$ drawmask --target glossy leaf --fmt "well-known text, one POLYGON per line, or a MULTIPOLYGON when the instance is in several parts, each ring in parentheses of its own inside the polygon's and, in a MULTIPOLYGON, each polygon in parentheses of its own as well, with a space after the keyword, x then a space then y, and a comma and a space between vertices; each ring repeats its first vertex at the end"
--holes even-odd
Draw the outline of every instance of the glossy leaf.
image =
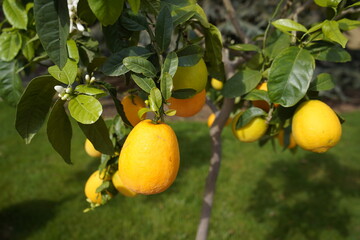
POLYGON ((114 24, 120 16, 123 10, 124 0, 88 0, 88 3, 90 8, 99 21, 105 26, 114 24))
POLYGON ((147 77, 151 77, 152 78, 156 76, 156 70, 154 66, 151 62, 144 58, 139 56, 132 56, 124 58, 123 63, 126 68, 136 73, 140 73, 147 77))
POLYGON ((253 44, 234 44, 236 45, 232 45, 228 48, 238 51, 256 51, 256 52, 260 51, 260 48, 257 46, 253 44))
POLYGON ((48 139, 50 143, 56 152, 63 158, 66 163, 71 164, 71 159, 70 155, 71 151, 71 146, 72 130, 71 123, 67 114, 66 113, 64 106, 65 101, 58 99, 54 105, 49 116, 47 124, 47 133, 48 139))
POLYGON ((194 65, 197 64, 204 55, 204 49, 201 47, 197 45, 189 45, 177 51, 178 59, 178 66, 185 67, 189 67, 194 65))
POLYGON ((127 0, 129 4, 132 11, 136 14, 138 13, 140 8, 141 0, 127 0))
POLYGON ((79 54, 79 52, 75 41, 71 39, 70 38, 67 42, 67 46, 69 58, 73 60, 77 63, 78 63, 80 59, 79 54))
POLYGON ((70 59, 69 58, 66 64, 62 70, 61 71, 57 65, 52 66, 48 68, 48 72, 56 79, 61 82, 65 84, 70 85, 75 81, 77 74, 78 67, 76 62, 70 59))
POLYGON ((22 82, 20 77, 18 73, 17 72, 16 63, 15 61, 7 62, 0 60, 0 97, 8 104, 14 107, 15 107, 19 100, 23 91, 22 82))
POLYGON ((151 109, 147 108, 142 108, 138 111, 138 115, 139 119, 143 120, 144 116, 145 113, 150 112, 151 112, 151 109))
POLYGON ((108 58, 101 68, 101 70, 105 75, 110 76, 119 76, 124 74, 129 71, 123 64, 124 57, 125 58, 129 56, 148 56, 153 53, 151 53, 148 49, 142 47, 134 46, 135 47, 131 47, 123 49, 119 52, 115 53, 108 58))
POLYGON ((163 7, 160 12, 157 18, 155 29, 155 37, 157 46, 159 47, 162 52, 167 50, 166 49, 168 48, 171 41, 171 38, 173 30, 173 24, 170 11, 167 7, 163 7))
POLYGON ((102 111, 102 106, 100 102, 94 97, 92 96, 82 95, 78 95, 70 100, 68 106, 69 111, 72 117, 77 121, 83 124, 91 124, 97 121, 101 115, 103 110, 102 111))
POLYGON ((190 19, 195 15, 195 11, 193 11, 189 9, 181 7, 175 7, 172 9, 171 16, 172 14, 173 24, 175 26, 179 26, 177 25, 182 24, 184 23, 190 19))
POLYGON ((303 98, 310 84, 315 66, 315 62, 313 57, 307 50, 294 47, 289 47, 280 53, 274 60, 270 69, 268 84, 268 91, 271 102, 280 104, 285 107, 290 107, 296 104, 299 100, 303 98))
POLYGON ((309 90, 314 91, 325 91, 330 90, 335 87, 335 84, 333 79, 331 75, 327 73, 322 73, 318 75, 317 76, 314 80, 310 85, 309 90))
POLYGON ((243 95, 249 92, 257 86, 260 81, 262 77, 261 73, 259 71, 253 70, 241 70, 236 73, 229 79, 226 82, 222 90, 222 92, 224 96, 229 98, 238 97, 243 95))
POLYGON ((332 20, 330 21, 325 21, 322 27, 322 31, 325 37, 326 37, 332 41, 339 43, 344 49, 348 40, 340 31, 338 22, 332 20))
POLYGON ((69 33, 69 26, 70 22, 68 9, 66 1, 42 0, 34 0, 34 10, 36 27, 37 33, 44 48, 46 52, 52 61, 61 69, 64 67, 68 58, 66 43, 69 33))
POLYGON ((78 85, 77 87, 76 85, 75 91, 79 93, 83 93, 83 94, 95 96, 96 95, 104 95, 107 93, 104 90, 87 85, 78 85))
POLYGON ((196 90, 192 89, 179 89, 172 92, 172 97, 179 99, 186 99, 191 97, 195 95, 196 94, 196 90))
POLYGON ((145 16, 141 14, 135 14, 129 10, 126 10, 121 16, 120 20, 123 27, 130 31, 139 31, 146 30, 148 26, 148 24, 145 16))
POLYGON ((30 61, 34 58, 35 54, 34 43, 27 37, 23 35, 22 38, 22 45, 21 49, 22 53, 27 60, 30 61))
POLYGON ((167 72, 166 72, 162 74, 160 80, 160 87, 162 95, 165 100, 169 99, 171 97, 171 93, 173 86, 172 76, 167 72))
POLYGON ((282 50, 290 46, 290 42, 291 42, 290 36, 280 31, 274 31, 268 38, 266 41, 266 47, 264 50, 264 54, 270 58, 271 59, 275 58, 282 50))
POLYGON ((294 31, 306 32, 307 30, 303 25, 299 23, 289 19, 279 19, 277 20, 272 22, 272 25, 278 29, 285 32, 294 31))
POLYGON ((179 62, 179 60, 176 53, 174 52, 170 52, 165 59, 163 66, 162 73, 169 73, 171 77, 174 77, 175 73, 176 73, 179 62))
POLYGON ((10 32, 3 32, 0 36, 0 59, 4 61, 10 61, 14 59, 20 50, 22 46, 22 41, 21 34, 17 31, 14 31, 10 32))
POLYGON ((20 135, 25 141, 28 144, 34 136, 39 130, 43 124, 45 120, 50 108, 52 104, 52 99, 55 93, 54 86, 59 83, 53 77, 49 76, 41 76, 31 80, 21 98, 17 106, 16 120, 15 125, 16 129, 20 135))
POLYGON ((159 111, 162 105, 162 97, 161 93, 159 89, 155 87, 156 88, 151 89, 149 97, 150 107, 150 109, 153 111, 159 111))
POLYGON ((347 19, 348 18, 345 18, 341 19, 337 21, 339 25, 339 28, 342 30, 346 31, 354 29, 360 27, 360 21, 347 19))
POLYGON ((253 90, 249 92, 249 93, 244 96, 244 99, 252 101, 257 100, 263 100, 269 103, 270 101, 269 96, 267 91, 257 89, 253 89, 253 90))
POLYGON ((195 13, 194 18, 198 20, 199 20, 200 24, 205 28, 210 28, 211 26, 212 25, 208 22, 206 14, 202 8, 197 4, 194 4, 194 9, 195 13))
POLYGON ((154 80, 152 78, 142 77, 139 76, 135 74, 132 74, 131 76, 135 83, 143 90, 148 93, 150 93, 151 89, 154 89, 152 88, 156 87, 154 80))
POLYGON ((4 0, 2 4, 4 14, 6 18, 9 22, 14 28, 22 29, 26 30, 28 21, 27 13, 24 7, 19 0, 4 0))
POLYGON ((97 121, 92 124, 83 124, 79 122, 78 124, 82 131, 85 135, 87 139, 89 139, 92 144, 93 144, 94 148, 102 153, 109 155, 113 155, 114 153, 114 149, 112 141, 110 140, 109 133, 108 129, 102 117, 99 117, 97 121))
POLYGON ((244 113, 242 113, 238 120, 236 124, 236 129, 238 129, 245 126, 246 125, 252 120, 256 117, 265 116, 266 116, 266 112, 263 110, 259 108, 255 107, 250 107, 252 108, 248 108, 244 113))
POLYGON ((346 50, 342 48, 338 45, 323 43, 318 43, 308 47, 308 49, 314 57, 317 60, 331 62, 347 62, 351 61, 351 56, 346 50))
POLYGON ((314 2, 318 5, 322 7, 337 7, 337 5, 342 1, 340 0, 314 0, 314 2))

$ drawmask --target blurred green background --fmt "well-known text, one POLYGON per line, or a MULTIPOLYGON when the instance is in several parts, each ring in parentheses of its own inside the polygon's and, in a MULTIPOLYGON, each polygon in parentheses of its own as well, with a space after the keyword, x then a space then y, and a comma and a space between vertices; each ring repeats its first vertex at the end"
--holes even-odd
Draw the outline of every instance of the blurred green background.
MULTIPOLYGON (((88 206, 83 191, 85 182, 92 172, 96 170, 99 160, 88 157, 83 148, 85 138, 75 125, 72 148, 73 165, 66 165, 51 147, 43 130, 35 137, 30 145, 26 145, 17 134, 14 127, 15 110, 0 102, 0 120, 1 124, 0 139, 0 239, 4 240, 11 239, 122 239, 127 240, 194 239, 199 218, 204 184, 207 173, 210 154, 210 142, 206 122, 177 122, 172 124, 179 140, 181 151, 181 167, 175 183, 165 192, 157 195, 128 198, 118 195, 106 205, 88 213, 82 213, 88 206)), ((233 136, 229 127, 225 129, 223 136, 223 160, 218 182, 211 222, 209 238, 214 240, 231 239, 257 240, 272 239, 306 240, 360 239, 360 159, 359 155, 360 131, 360 111, 342 114, 346 118, 342 140, 338 145, 325 154, 310 153, 299 149, 296 155, 284 150, 276 144, 275 152, 270 144, 262 148, 258 147, 257 143, 247 144, 238 142, 233 136)))

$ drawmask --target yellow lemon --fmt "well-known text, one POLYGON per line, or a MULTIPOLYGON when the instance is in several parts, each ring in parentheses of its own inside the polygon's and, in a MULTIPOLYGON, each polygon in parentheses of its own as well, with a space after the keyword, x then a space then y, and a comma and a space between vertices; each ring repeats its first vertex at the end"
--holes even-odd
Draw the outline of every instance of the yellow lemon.
POLYGON ((97 151, 94 147, 92 143, 91 143, 89 139, 86 139, 84 148, 85 148, 86 153, 90 156, 93 157, 97 157, 95 158, 101 157, 101 152, 97 151))
POLYGON ((212 78, 211 81, 211 85, 214 89, 219 90, 221 90, 223 87, 223 82, 214 78, 212 78))
POLYGON ((178 67, 176 72, 173 78, 173 88, 174 90, 185 89, 194 89, 198 93, 205 89, 207 82, 208 73, 206 65, 203 59, 199 59, 201 60, 196 64, 192 66, 188 67, 178 67))
POLYGON ((137 193, 146 194, 155 194, 165 191, 174 181, 178 172, 180 161, 180 156, 178 142, 175 134, 171 127, 164 123, 159 123, 155 124, 150 120, 143 120, 132 129, 126 140, 120 153, 118 164, 119 168, 119 175, 124 185, 129 189, 137 193))
POLYGON ((103 183, 103 179, 101 179, 99 175, 99 171, 95 171, 88 179, 85 185, 85 196, 91 200, 91 202, 100 204, 102 200, 102 198, 101 193, 96 193, 96 189, 103 183))
POLYGON ((326 104, 321 101, 317 100, 309 100, 299 105, 299 106, 296 110, 292 120, 292 132, 295 140, 298 145, 304 149, 307 150, 319 153, 325 152, 332 147, 336 145, 339 141, 341 137, 342 131, 341 124, 335 112, 326 104))
MULTIPOLYGON (((215 114, 213 113, 211 113, 208 118, 207 124, 209 128, 210 127, 211 127, 215 119, 215 114)), ((225 126, 229 125, 232 121, 232 118, 229 117, 226 122, 225 125, 225 126)))
POLYGON ((129 197, 133 197, 137 195, 137 193, 132 191, 126 187, 124 185, 119 176, 118 171, 116 171, 113 176, 112 178, 112 182, 114 186, 117 190, 119 192, 123 195, 129 197))
POLYGON ((235 137, 239 140, 243 142, 252 142, 256 141, 262 137, 266 132, 269 125, 265 122, 267 121, 261 117, 256 117, 254 118, 248 123, 244 126, 238 129, 236 129, 236 124, 243 112, 239 112, 234 118, 232 122, 232 130, 235 137))

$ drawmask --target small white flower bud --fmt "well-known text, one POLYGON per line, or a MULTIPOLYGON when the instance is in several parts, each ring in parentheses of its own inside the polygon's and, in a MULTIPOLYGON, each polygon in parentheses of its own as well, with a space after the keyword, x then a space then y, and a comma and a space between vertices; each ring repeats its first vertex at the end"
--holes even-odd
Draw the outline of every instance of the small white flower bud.
POLYGON ((55 91, 58 91, 56 92, 60 93, 64 92, 64 87, 60 86, 61 85, 58 85, 54 86, 55 91))
POLYGON ((61 100, 67 100, 69 98, 69 94, 64 94, 62 98, 61 96, 61 100))
POLYGON ((95 82, 96 81, 95 77, 91 77, 90 82, 91 83, 95 82))
POLYGON ((90 77, 87 73, 85 76, 86 83, 87 82, 89 82, 90 81, 90 77))
POLYGON ((84 26, 80 23, 77 22, 76 25, 77 29, 82 32, 85 30, 84 26))
POLYGON ((69 88, 66 88, 65 92, 67 93, 71 93, 72 92, 72 88, 71 87, 67 87, 69 88))

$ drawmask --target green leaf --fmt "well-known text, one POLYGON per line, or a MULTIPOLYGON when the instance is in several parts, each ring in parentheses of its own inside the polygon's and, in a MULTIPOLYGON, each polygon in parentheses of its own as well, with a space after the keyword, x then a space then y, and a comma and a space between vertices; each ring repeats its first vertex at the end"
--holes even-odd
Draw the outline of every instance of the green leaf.
POLYGON ((104 26, 111 25, 115 23, 120 16, 123 10, 124 0, 88 0, 88 3, 90 8, 94 14, 104 26))
POLYGON ((325 21, 323 26, 322 27, 322 31, 325 37, 326 37, 332 41, 339 43, 344 49, 348 40, 340 31, 338 22, 332 20, 330 21, 325 21))
POLYGON ((271 102, 278 103, 285 107, 290 107, 296 104, 299 100, 303 98, 310 84, 315 66, 315 62, 313 56, 307 50, 294 47, 289 47, 281 52, 274 60, 270 69, 268 84, 268 91, 271 102))
POLYGON ((320 29, 321 29, 324 24, 324 22, 321 22, 316 24, 307 31, 306 34, 309 34, 314 32, 320 29))
POLYGON ((167 100, 171 97, 171 93, 173 86, 172 76, 167 72, 166 72, 162 74, 160 80, 160 86, 161 92, 165 100, 167 100))
POLYGON ((193 66, 198 63, 203 56, 204 56, 204 49, 198 45, 189 45, 177 51, 178 59, 178 66, 184 67, 188 67, 193 66))
POLYGON ((263 110, 259 108, 255 107, 250 107, 252 108, 248 108, 244 113, 242 113, 238 120, 236 124, 236 129, 242 128, 243 127, 249 123, 252 120, 256 117, 265 116, 266 116, 266 112, 263 110))
POLYGON ((16 121, 15 126, 17 130, 20 135, 25 141, 28 144, 34 136, 39 130, 43 124, 49 111, 50 107, 52 104, 52 100, 55 93, 54 86, 59 83, 53 77, 45 75, 32 79, 25 90, 17 106, 16 121))
POLYGON ((176 26, 177 26, 184 23, 190 19, 195 15, 195 11, 193 11, 190 9, 182 7, 174 7, 172 10, 171 14, 173 19, 173 25, 176 26))
POLYGON ((182 99, 186 99, 191 97, 195 95, 196 94, 196 90, 192 89, 177 89, 179 90, 175 90, 172 92, 172 96, 173 98, 182 99))
POLYGON ((27 13, 24 7, 19 0, 4 0, 2 5, 3 7, 4 14, 6 18, 9 22, 14 28, 22 29, 26 30, 28 21, 27 13))
POLYGON ((17 75, 16 61, 7 62, 0 60, 0 97, 8 104, 14 107, 15 107, 19 100, 23 91, 22 82, 20 77, 18 73, 17 75))
POLYGON ((160 0, 141 0, 141 6, 140 4, 141 9, 145 10, 145 12, 147 12, 151 13, 155 15, 159 15, 158 14, 160 10, 160 0))
POLYGON ((154 89, 152 88, 156 87, 154 80, 152 78, 142 77, 139 76, 135 74, 132 74, 131 76, 135 83, 143 90, 148 93, 150 93, 151 89, 154 89))
POLYGON ((91 124, 97 121, 101 115, 102 113, 102 106, 100 102, 94 97, 85 95, 78 95, 70 100, 68 106, 69 111, 72 117, 77 121, 83 124, 91 124))
POLYGON ((314 91, 325 91, 330 90, 335 87, 335 84, 331 75, 327 73, 322 73, 318 75, 317 76, 314 80, 310 85, 309 90, 314 91))
POLYGON ((241 96, 249 92, 257 86, 260 81, 262 77, 261 73, 259 71, 253 70, 241 70, 236 73, 229 79, 226 82, 222 90, 224 97, 231 98, 241 96))
POLYGON ((175 116, 176 114, 176 110, 172 109, 168 109, 170 110, 165 111, 165 115, 169 116, 172 117, 170 116, 175 116))
POLYGON ((290 46, 290 42, 291 42, 290 36, 280 31, 275 31, 267 38, 266 43, 266 47, 264 50, 264 54, 270 58, 271 59, 275 58, 281 51, 290 46))
POLYGON ((71 149, 72 127, 68 116, 65 111, 64 106, 65 101, 58 99, 54 105, 49 116, 47 124, 47 133, 48 139, 55 151, 63 158, 66 163, 71 164, 71 159, 70 155, 71 149))
POLYGON ((163 66, 162 73, 169 73, 171 77, 174 77, 175 73, 176 73, 179 61, 179 60, 176 53, 174 52, 170 52, 165 59, 163 66))
POLYGON ((337 5, 342 1, 340 0, 314 0, 314 2, 318 5, 322 7, 337 7, 337 5))
POLYGON ((307 30, 303 25, 299 23, 289 19, 279 19, 277 20, 272 22, 272 25, 278 29, 284 32, 293 31, 295 31, 306 32, 307 30))
POLYGON ((61 69, 65 66, 68 56, 67 54, 66 43, 69 33, 69 14, 66 1, 42 0, 34 0, 34 6, 35 22, 37 33, 44 48, 51 60, 61 69))
POLYGON ((124 66, 123 62, 124 58, 128 57, 129 56, 148 56, 152 54, 148 49, 142 47, 134 46, 132 47, 126 48, 110 56, 103 65, 102 64, 101 70, 105 75, 110 76, 119 76, 124 74, 128 72, 129 70, 124 66))
POLYGON ((22 48, 21 46, 22 53, 27 60, 30 61, 34 58, 35 54, 35 51, 33 41, 31 40, 27 37, 23 35, 22 38, 22 48))
POLYGON ((77 16, 83 21, 89 25, 90 25, 94 24, 96 20, 96 16, 95 16, 90 8, 87 0, 79 0, 77 7, 77 16))
POLYGON ((351 61, 351 56, 346 50, 342 48, 338 45, 336 45, 328 43, 317 43, 312 45, 307 48, 314 57, 317 60, 331 62, 347 62, 351 61))
POLYGON ((360 2, 357 2, 353 4, 346 7, 347 9, 353 7, 360 6, 360 2))
POLYGON ((152 111, 148 108, 142 108, 138 111, 138 115, 139 119, 141 119, 142 120, 144 116, 145 113, 150 112, 152 111))
POLYGON ((140 8, 141 0, 127 0, 129 4, 132 11, 136 14, 138 13, 140 8))
POLYGON ((128 69, 136 73, 140 73, 147 77, 151 77, 152 78, 156 77, 156 72, 157 72, 153 64, 149 61, 143 57, 139 56, 131 56, 123 59, 123 63, 127 69, 128 69))
POLYGON ((359 27, 360 25, 360 21, 347 19, 348 18, 344 18, 342 19, 341 19, 337 21, 339 25, 339 28, 342 30, 346 31, 354 29, 359 27))
POLYGON ((259 52, 260 50, 261 49, 257 46, 253 44, 234 44, 236 45, 232 45, 228 48, 238 51, 254 51, 259 52))
POLYGON ((22 41, 21 34, 17 31, 14 31, 10 32, 3 32, 0 36, 0 59, 4 61, 10 61, 14 59, 18 53, 22 46, 22 41))
POLYGON ((161 93, 159 89, 155 87, 156 88, 151 89, 149 97, 149 105, 151 110, 154 111, 159 111, 162 105, 162 97, 161 93))
POLYGON ((78 85, 77 87, 76 85, 75 91, 79 93, 83 93, 83 94, 95 96, 96 95, 104 95, 107 93, 104 90, 87 85, 78 85))
POLYGON ((113 144, 109 136, 109 132, 107 127, 102 117, 99 117, 97 121, 92 124, 83 124, 79 122, 78 124, 82 131, 85 135, 87 139, 89 139, 92 144, 93 144, 94 148, 102 153, 109 155, 113 155, 114 153, 114 149, 113 144))
POLYGON ((48 72, 56 79, 61 82, 65 84, 70 85, 75 81, 77 74, 78 67, 76 62, 70 59, 69 58, 66 64, 62 70, 61 71, 57 65, 52 66, 48 68, 48 72))
POLYGON ((139 31, 146 30, 148 26, 148 24, 145 16, 141 14, 135 14, 129 10, 126 10, 121 16, 120 21, 122 26, 128 30, 131 31, 139 31))
POLYGON ((257 89, 253 89, 253 90, 249 92, 249 93, 245 95, 243 99, 251 101, 259 100, 263 100, 269 103, 270 101, 269 96, 267 91, 257 89))
POLYGON ((157 46, 159 47, 162 52, 166 51, 171 41, 171 38, 173 30, 173 24, 170 11, 166 6, 161 9, 156 21, 155 32, 155 37, 157 46))
POLYGON ((210 28, 211 26, 212 25, 208 22, 206 14, 202 8, 197 4, 196 5, 195 3, 194 8, 195 13, 194 18, 197 19, 204 28, 210 28))
POLYGON ((225 74, 224 65, 222 61, 222 52, 223 46, 222 41, 222 37, 221 33, 217 27, 211 24, 210 24, 209 28, 204 28, 205 34, 205 54, 204 59, 207 64, 208 70, 211 76, 215 77, 215 78, 223 81, 225 78, 225 74))
POLYGON ((73 60, 77 63, 78 63, 80 59, 78 49, 75 41, 71 39, 70 38, 67 42, 67 46, 69 58, 73 60))

